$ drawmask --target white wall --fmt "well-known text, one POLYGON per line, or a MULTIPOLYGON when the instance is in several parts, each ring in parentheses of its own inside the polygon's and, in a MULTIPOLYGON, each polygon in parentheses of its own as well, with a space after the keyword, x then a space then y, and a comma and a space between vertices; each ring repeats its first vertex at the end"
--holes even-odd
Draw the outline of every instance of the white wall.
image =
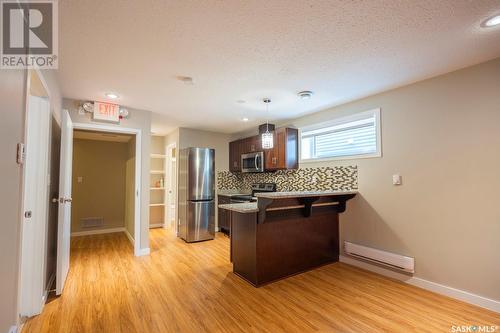
POLYGON ((380 107, 382 111, 382 130, 383 158, 304 164, 300 166, 325 166, 357 164, 359 169, 359 195, 348 203, 347 211, 341 217, 341 238, 352 242, 415 257, 416 261, 415 276, 500 301, 500 217, 498 188, 500 184, 500 58, 492 61, 373 96, 290 121, 291 126, 301 127, 344 115, 380 107), (393 173, 402 173, 403 186, 392 186, 393 173))

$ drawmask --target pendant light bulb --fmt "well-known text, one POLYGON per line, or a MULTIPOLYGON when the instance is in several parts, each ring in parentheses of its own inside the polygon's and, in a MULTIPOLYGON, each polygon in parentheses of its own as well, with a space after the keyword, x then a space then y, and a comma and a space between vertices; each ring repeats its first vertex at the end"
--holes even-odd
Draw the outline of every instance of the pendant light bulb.
POLYGON ((272 101, 268 98, 264 98, 263 101, 266 105, 267 120, 266 121, 266 132, 262 133, 262 148, 265 149, 272 149, 274 144, 273 135, 273 133, 269 131, 269 103, 272 101))

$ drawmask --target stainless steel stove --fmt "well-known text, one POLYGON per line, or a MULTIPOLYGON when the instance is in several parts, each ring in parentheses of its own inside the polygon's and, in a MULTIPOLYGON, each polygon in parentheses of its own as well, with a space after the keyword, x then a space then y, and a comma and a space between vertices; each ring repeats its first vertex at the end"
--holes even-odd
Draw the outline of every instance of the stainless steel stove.
POLYGON ((252 189, 252 193, 247 195, 240 195, 232 196, 231 199, 231 203, 236 203, 253 202, 257 201, 257 198, 255 198, 255 193, 272 192, 276 192, 276 184, 274 183, 254 183, 256 184, 252 184, 251 189, 252 189))

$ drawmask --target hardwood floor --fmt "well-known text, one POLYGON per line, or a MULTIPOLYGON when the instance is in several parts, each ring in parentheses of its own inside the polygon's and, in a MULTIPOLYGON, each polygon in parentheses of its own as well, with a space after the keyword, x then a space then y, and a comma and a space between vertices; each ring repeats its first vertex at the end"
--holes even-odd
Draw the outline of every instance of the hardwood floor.
POLYGON ((219 233, 214 241, 187 244, 164 229, 150 230, 151 257, 134 257, 130 242, 123 233, 76 237, 72 239, 71 267, 63 296, 54 299, 46 305, 42 314, 29 320, 22 332, 257 332, 450 332, 453 325, 489 325, 500 326, 500 314, 457 301, 341 263, 333 264, 256 289, 233 274, 229 260, 229 239, 219 233))

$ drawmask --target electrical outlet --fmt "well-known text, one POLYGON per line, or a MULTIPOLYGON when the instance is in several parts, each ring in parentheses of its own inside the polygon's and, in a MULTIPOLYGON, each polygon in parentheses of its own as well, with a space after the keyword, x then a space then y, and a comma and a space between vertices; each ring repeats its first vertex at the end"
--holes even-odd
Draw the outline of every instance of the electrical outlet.
POLYGON ((393 185, 402 185, 402 178, 400 174, 394 174, 392 177, 393 185))

